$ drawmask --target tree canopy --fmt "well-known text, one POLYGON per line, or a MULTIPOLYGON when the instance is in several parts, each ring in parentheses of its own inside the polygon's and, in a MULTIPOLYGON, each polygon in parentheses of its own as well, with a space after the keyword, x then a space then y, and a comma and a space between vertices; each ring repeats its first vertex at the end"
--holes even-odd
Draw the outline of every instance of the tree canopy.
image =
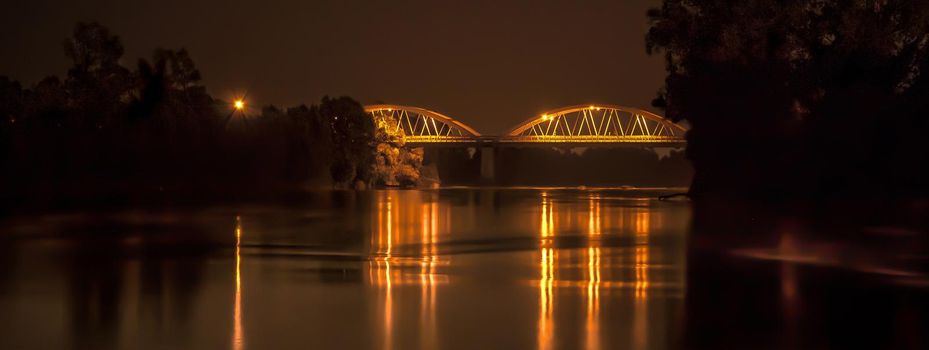
POLYGON ((667 70, 666 83, 653 104, 666 109, 668 118, 690 122, 688 154, 696 170, 691 195, 719 195, 791 198, 842 196, 851 193, 929 194, 929 158, 926 134, 929 130, 929 84, 929 3, 903 0, 665 0, 659 8, 648 11, 651 27, 647 35, 647 52, 664 54, 667 70))
POLYGON ((201 83, 201 74, 187 49, 155 49, 150 58, 139 59, 133 70, 123 65, 123 46, 119 38, 102 25, 92 22, 77 24, 70 38, 64 41, 64 53, 73 63, 64 78, 49 76, 29 88, 7 77, 0 77, 0 163, 3 167, 0 184, 6 197, 39 198, 37 192, 58 196, 176 192, 193 194, 209 192, 216 194, 263 192, 285 188, 333 185, 343 187, 374 184, 376 132, 373 119, 358 102, 348 97, 324 98, 316 105, 283 108, 267 106, 259 110, 237 110, 228 102, 212 97, 201 83))

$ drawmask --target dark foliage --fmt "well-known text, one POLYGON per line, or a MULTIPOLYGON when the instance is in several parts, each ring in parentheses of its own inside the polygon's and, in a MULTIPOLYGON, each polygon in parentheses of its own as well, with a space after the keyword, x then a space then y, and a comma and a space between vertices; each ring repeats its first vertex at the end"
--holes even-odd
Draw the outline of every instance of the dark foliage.
POLYGON ((358 103, 347 97, 324 98, 318 106, 300 106, 284 110, 268 106, 259 113, 244 111, 234 112, 230 103, 212 98, 200 83, 201 75, 186 49, 175 50, 157 49, 150 60, 140 60, 133 71, 121 65, 123 49, 119 39, 98 23, 77 23, 72 37, 64 42, 65 53, 74 63, 64 78, 48 77, 28 89, 6 77, 0 77, 0 186, 5 200, 26 199, 43 203, 69 198, 174 196, 231 195, 238 193, 260 193, 302 186, 326 186, 357 181, 367 182, 373 150, 373 124, 358 103))
POLYGON ((653 150, 633 148, 590 148, 580 152, 565 150, 534 148, 499 148, 495 156, 495 163, 498 182, 505 185, 570 186, 614 186, 618 185, 668 187, 682 187, 688 184, 692 176, 692 172, 681 151, 672 151, 665 157, 661 157, 653 150))
POLYGON ((665 107, 669 118, 690 122, 688 154, 696 172, 690 192, 696 197, 748 198, 766 201, 827 200, 854 197, 891 199, 929 196, 929 90, 929 2, 900 0, 760 0, 742 1, 720 0, 665 0, 661 8, 650 11, 651 28, 647 37, 647 51, 665 53, 668 76, 655 106, 665 107))

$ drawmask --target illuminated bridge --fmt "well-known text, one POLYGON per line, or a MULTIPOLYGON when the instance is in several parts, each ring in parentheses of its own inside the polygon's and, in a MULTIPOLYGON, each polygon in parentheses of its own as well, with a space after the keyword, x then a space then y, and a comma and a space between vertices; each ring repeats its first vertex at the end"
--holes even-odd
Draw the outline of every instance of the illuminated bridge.
POLYGON ((507 146, 578 147, 617 146, 682 147, 687 144, 684 136, 686 129, 660 116, 640 109, 605 104, 571 106, 548 111, 520 123, 501 136, 484 136, 464 123, 437 112, 422 108, 397 105, 380 104, 365 106, 366 112, 372 115, 377 123, 396 134, 403 135, 406 144, 412 146, 454 146, 477 147, 481 153, 481 176, 487 180, 494 180, 494 156, 496 148, 507 146))
POLYGON ((686 129, 660 116, 644 110, 614 105, 588 105, 564 107, 546 112, 520 123, 501 136, 484 136, 469 126, 448 116, 426 109, 407 106, 382 104, 365 106, 365 110, 380 122, 384 123, 396 133, 402 134, 409 145, 471 145, 476 146, 505 145, 536 145, 543 146, 557 144, 570 147, 605 145, 636 145, 656 147, 683 147, 686 143, 684 136, 686 129))

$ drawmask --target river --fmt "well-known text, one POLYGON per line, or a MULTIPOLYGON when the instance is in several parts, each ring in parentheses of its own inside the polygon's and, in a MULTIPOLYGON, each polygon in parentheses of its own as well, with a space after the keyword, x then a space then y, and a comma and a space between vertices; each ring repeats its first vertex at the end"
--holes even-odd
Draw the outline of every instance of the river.
MULTIPOLYGON (((688 201, 659 201, 654 198, 668 189, 507 188, 503 189, 450 188, 435 190, 334 191, 313 193, 299 200, 271 203, 51 213, 4 219, 0 251, 0 349, 41 349, 280 349, 303 348, 350 349, 560 349, 660 349, 708 345, 752 345, 756 348, 777 348, 820 343, 804 327, 833 321, 818 303, 831 300, 817 284, 827 280, 829 288, 853 288, 845 297, 864 295, 891 297, 887 312, 925 306, 925 288, 901 287, 882 276, 818 263, 808 269, 802 259, 786 259, 763 246, 726 252, 724 262, 689 253, 691 209, 688 201)), ((904 328, 887 336, 925 342, 918 330, 904 328)), ((927 315, 918 309, 898 323, 921 325, 927 315)), ((818 336, 833 335, 856 329, 841 321, 818 336)), ((826 302, 831 311, 853 301, 826 302)))

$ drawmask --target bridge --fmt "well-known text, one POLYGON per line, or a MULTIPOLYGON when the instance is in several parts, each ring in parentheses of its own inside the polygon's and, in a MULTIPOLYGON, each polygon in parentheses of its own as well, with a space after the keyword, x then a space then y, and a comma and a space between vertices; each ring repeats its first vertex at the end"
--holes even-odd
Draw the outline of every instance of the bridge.
POLYGON ((683 147, 686 143, 684 136, 686 129, 656 114, 638 109, 614 105, 591 105, 571 106, 548 111, 518 124, 501 136, 485 136, 469 126, 448 116, 424 108, 396 105, 380 104, 365 106, 365 110, 380 122, 386 123, 392 132, 403 135, 405 142, 414 146, 429 145, 468 145, 472 146, 493 144, 522 145, 539 145, 558 144, 569 147, 577 147, 614 144, 637 145, 656 147, 683 147))
POLYGON ((686 146, 685 128, 656 114, 639 109, 615 105, 602 104, 569 106, 548 111, 528 119, 499 136, 485 136, 469 126, 455 119, 437 112, 417 107, 387 104, 365 105, 365 111, 374 117, 377 123, 391 132, 402 136, 406 144, 413 147, 430 146, 454 146, 475 147, 481 150, 481 176, 489 181, 493 179, 494 148, 505 146, 592 147, 613 146, 680 147, 686 146))

